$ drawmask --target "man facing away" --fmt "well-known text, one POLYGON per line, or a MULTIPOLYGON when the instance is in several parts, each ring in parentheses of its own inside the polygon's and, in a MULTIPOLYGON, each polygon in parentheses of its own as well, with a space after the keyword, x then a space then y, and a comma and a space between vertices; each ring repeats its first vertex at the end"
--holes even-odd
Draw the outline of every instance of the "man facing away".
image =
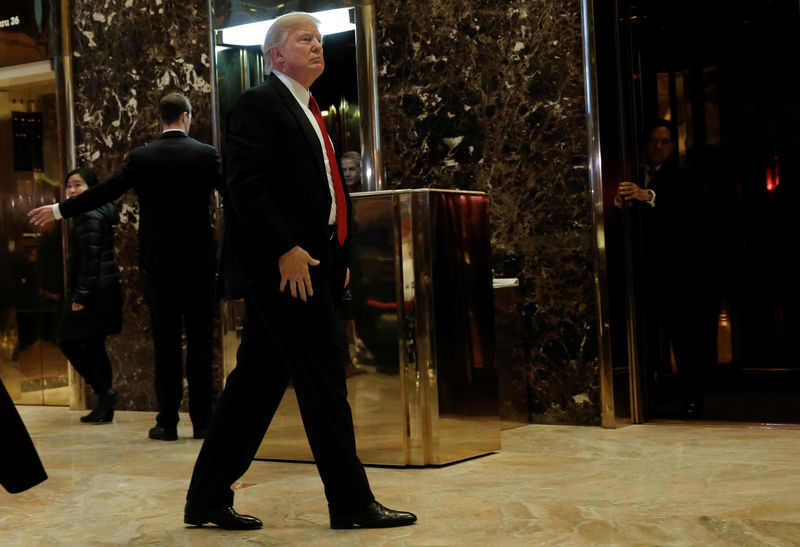
POLYGON ((345 383, 344 348, 333 308, 346 284, 348 240, 347 227, 348 205, 336 159, 317 106, 307 90, 325 68, 318 21, 306 13, 291 13, 278 18, 269 29, 264 43, 265 67, 269 75, 263 84, 244 92, 230 111, 224 148, 226 188, 223 272, 226 297, 245 299, 244 329, 235 369, 229 376, 214 413, 207 436, 197 460, 187 497, 183 522, 196 526, 210 522, 227 529, 252 529, 262 527, 260 519, 234 512, 232 484, 248 469, 290 380, 295 388, 303 422, 328 501, 331 528, 401 526, 417 521, 414 514, 386 509, 373 496, 364 469, 356 453, 354 429, 345 383))
POLYGON ((73 217, 116 199, 132 187, 136 192, 140 208, 139 245, 140 268, 146 272, 147 299, 151 315, 155 362, 155 387, 158 408, 157 423, 148 433, 151 440, 177 440, 178 413, 183 393, 182 350, 182 322, 187 340, 186 368, 189 391, 189 409, 195 438, 204 438, 211 412, 212 386, 212 331, 214 298, 215 248, 209 205, 212 189, 221 187, 221 162, 215 149, 188 136, 191 120, 191 105, 186 97, 178 93, 169 93, 158 103, 163 132, 159 138, 132 151, 122 169, 100 184, 73 198, 32 210, 28 214, 33 224, 40 225, 56 219, 73 217))

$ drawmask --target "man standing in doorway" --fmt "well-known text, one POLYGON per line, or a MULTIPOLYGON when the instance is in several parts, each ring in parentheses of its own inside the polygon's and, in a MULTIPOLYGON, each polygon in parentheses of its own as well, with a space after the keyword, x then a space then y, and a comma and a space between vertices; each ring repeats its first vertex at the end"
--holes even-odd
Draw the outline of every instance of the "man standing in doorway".
POLYGON ((212 334, 216 253, 209 207, 210 196, 214 188, 221 188, 221 162, 215 148, 188 137, 192 116, 189 100, 181 93, 169 93, 158 103, 163 132, 158 139, 131 152, 123 168, 102 183, 73 198, 32 210, 27 214, 36 226, 56 219, 73 217, 116 199, 133 187, 140 205, 139 248, 140 268, 147 273, 147 298, 151 316, 155 361, 155 387, 158 408, 157 423, 149 432, 150 439, 169 441, 177 439, 178 413, 183 393, 182 325, 185 330, 187 342, 186 368, 189 391, 189 411, 196 440, 205 437, 211 412, 212 386, 212 334))
POLYGON ((634 277, 639 329, 639 350, 647 371, 648 390, 655 394, 656 376, 670 369, 670 355, 674 355, 683 407, 681 413, 684 418, 695 419, 702 415, 706 376, 712 359, 711 349, 716 338, 714 301, 709 295, 711 286, 709 257, 713 256, 709 228, 710 210, 702 185, 692 172, 674 163, 675 135, 674 125, 669 120, 655 120, 644 133, 645 168, 639 178, 641 184, 628 181, 619 183, 615 201, 619 205, 627 201, 634 218, 632 240, 633 264, 638 275, 634 277))
POLYGON ((307 13, 292 13, 278 18, 269 29, 264 44, 265 69, 269 74, 264 84, 244 92, 230 111, 223 153, 227 188, 223 253, 225 296, 245 299, 244 329, 235 369, 229 376, 195 466, 185 509, 184 522, 191 525, 212 523, 227 529, 250 529, 262 527, 260 519, 234 512, 232 484, 247 471, 290 381, 295 389, 305 429, 328 501, 331 528, 388 527, 410 524, 417 520, 412 513, 388 510, 375 500, 356 450, 352 417, 347 398, 343 346, 334 309, 348 280, 346 262, 349 243, 348 201, 336 158, 316 101, 310 96, 309 87, 325 70, 318 21, 307 13))

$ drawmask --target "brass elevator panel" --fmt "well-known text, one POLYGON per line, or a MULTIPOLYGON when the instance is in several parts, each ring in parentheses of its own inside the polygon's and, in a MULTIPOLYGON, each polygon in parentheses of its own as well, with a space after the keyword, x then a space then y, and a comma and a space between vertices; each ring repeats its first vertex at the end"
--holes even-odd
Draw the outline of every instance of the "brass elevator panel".
MULTIPOLYGON (((352 411, 359 457, 363 463, 398 466, 443 465, 499 450, 501 425, 498 415, 498 390, 493 317, 493 301, 488 232, 489 202, 486 193, 422 189, 359 193, 353 195, 350 301, 345 303, 343 313, 352 363, 347 369, 348 398, 352 411)), ((312 460, 293 388, 289 388, 255 457, 284 460, 312 460)), ((236 342, 236 332, 227 337, 231 351, 236 342)))

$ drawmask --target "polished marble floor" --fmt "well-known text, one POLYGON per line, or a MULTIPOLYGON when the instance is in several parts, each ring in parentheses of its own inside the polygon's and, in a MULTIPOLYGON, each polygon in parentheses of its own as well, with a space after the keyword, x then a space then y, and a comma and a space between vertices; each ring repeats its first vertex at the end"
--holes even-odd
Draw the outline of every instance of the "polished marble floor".
POLYGON ((191 439, 191 426, 179 426, 179 442, 149 441, 145 435, 155 416, 148 412, 120 412, 112 425, 80 425, 80 413, 57 407, 19 407, 51 478, 28 492, 12 496, 0 492, 0 545, 370 545, 754 545, 800 545, 800 429, 721 425, 648 424, 607 431, 601 428, 532 425, 505 431, 501 452, 440 468, 368 468, 376 496, 387 506, 411 510, 419 514, 419 524, 399 529, 330 531, 320 482, 313 464, 255 461, 238 486, 236 508, 261 517, 266 526, 259 531, 236 532, 185 527, 182 523, 183 499, 200 442, 191 439))

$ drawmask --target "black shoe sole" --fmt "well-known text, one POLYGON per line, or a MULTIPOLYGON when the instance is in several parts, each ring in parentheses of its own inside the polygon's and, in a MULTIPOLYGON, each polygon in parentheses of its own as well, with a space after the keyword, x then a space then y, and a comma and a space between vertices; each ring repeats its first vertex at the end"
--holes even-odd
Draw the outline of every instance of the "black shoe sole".
POLYGON ((417 520, 407 521, 393 521, 381 523, 375 523, 364 525, 352 522, 351 520, 338 520, 331 519, 330 524, 330 529, 348 529, 363 528, 368 529, 387 528, 400 527, 414 524, 417 520))
POLYGON ((191 526, 201 527, 208 523, 213 524, 219 528, 227 530, 254 530, 261 529, 263 525, 255 524, 251 526, 240 526, 232 527, 221 525, 205 519, 193 518, 184 516, 184 524, 191 526))
POLYGON ((80 423, 95 424, 112 423, 114 415, 112 410, 112 412, 103 414, 102 416, 97 417, 90 414, 80 418, 80 423))
POLYGON ((152 432, 148 432, 148 438, 153 440, 168 441, 177 441, 178 437, 177 432, 173 433, 163 433, 153 434, 152 432))

